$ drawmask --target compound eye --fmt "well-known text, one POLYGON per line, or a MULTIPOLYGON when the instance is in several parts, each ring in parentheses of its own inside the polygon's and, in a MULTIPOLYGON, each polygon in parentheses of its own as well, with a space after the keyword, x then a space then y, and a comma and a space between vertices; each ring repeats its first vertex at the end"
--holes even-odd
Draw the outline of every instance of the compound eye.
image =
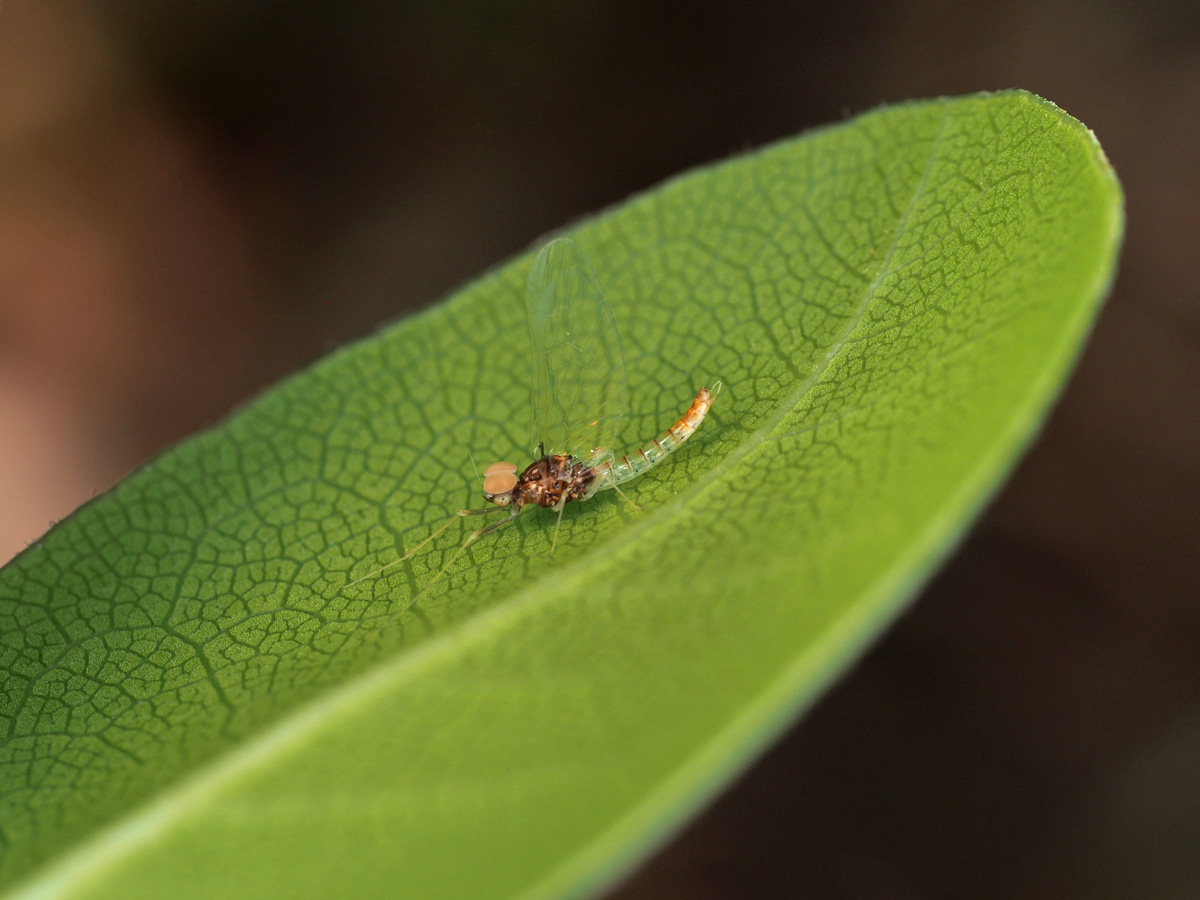
POLYGON ((502 461, 494 463, 488 466, 483 472, 485 478, 491 475, 502 472, 512 473, 516 473, 518 466, 514 463, 502 461))
POLYGON ((515 465, 510 469, 496 470, 496 466, 509 464, 495 464, 486 470, 483 486, 484 493, 491 495, 497 495, 511 492, 518 482, 515 465))

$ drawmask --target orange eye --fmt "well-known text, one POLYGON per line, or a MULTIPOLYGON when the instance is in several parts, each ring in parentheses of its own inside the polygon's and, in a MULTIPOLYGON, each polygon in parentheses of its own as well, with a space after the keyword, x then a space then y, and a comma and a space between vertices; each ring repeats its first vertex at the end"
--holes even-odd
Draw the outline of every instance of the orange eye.
POLYGON ((488 466, 483 473, 485 479, 490 476, 499 473, 516 473, 518 467, 515 463, 507 462, 497 462, 488 466))
MULTIPOLYGON (((512 470, 493 471, 485 472, 483 487, 485 493, 493 495, 508 493, 516 486, 518 481, 514 466, 512 470)), ((492 466, 489 470, 496 468, 492 466)))

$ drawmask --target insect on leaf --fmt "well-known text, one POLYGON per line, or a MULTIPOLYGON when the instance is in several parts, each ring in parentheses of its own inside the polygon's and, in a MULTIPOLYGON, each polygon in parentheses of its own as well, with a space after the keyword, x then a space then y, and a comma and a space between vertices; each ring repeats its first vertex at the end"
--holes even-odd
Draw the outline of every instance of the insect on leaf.
POLYGON ((512 260, 432 310, 334 354, 268 392, 223 424, 174 448, 75 513, 0 571, 0 890, 5 900, 231 900, 235 898, 543 900, 583 896, 644 855, 734 775, 863 652, 908 603, 999 486, 1047 413, 1085 339, 1113 273, 1123 225, 1121 189, 1093 134, 1053 104, 1020 91, 897 105, 692 172, 579 224, 569 240, 512 260), (558 522, 539 509, 469 547, 433 591, 417 596, 461 544, 448 536, 377 578, 352 582, 420 543, 475 490, 466 454, 515 455, 529 417, 529 326, 516 314, 528 286, 540 420, 548 450, 585 451, 610 440, 625 454, 676 420, 697 388, 719 375, 725 386, 702 430, 628 491, 645 512, 627 514, 612 492, 565 511, 556 556, 548 555, 558 522), (624 333, 625 367, 601 282, 624 333), (626 365, 633 394, 621 441, 626 365))

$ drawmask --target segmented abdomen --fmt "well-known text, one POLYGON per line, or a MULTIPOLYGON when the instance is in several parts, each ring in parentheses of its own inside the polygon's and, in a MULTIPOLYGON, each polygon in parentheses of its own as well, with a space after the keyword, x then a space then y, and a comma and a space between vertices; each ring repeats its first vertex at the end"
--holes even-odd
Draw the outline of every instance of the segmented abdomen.
POLYGON ((695 432, 705 418, 721 385, 718 381, 712 389, 702 388, 689 408, 680 419, 658 437, 629 456, 616 457, 602 463, 594 468, 597 475, 595 491, 613 487, 638 476, 654 466, 677 448, 695 432))

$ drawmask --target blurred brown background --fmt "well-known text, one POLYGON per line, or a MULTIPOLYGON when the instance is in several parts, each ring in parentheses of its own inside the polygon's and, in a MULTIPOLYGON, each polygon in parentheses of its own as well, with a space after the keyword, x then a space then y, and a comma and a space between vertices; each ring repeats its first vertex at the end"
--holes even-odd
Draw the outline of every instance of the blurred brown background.
POLYGON ((837 4, 689 2, 405 4, 380 0, 222 0, 199 4, 136 0, 3 0, 0 20, 0 559, 8 558, 72 509, 154 454, 330 348, 437 297, 551 229, 687 168, 890 101, 1020 86, 1048 97, 1095 129, 1124 183, 1128 202, 1128 236, 1114 293, 1080 366, 1040 443, 913 612, 795 729, 704 816, 613 893, 613 898, 1168 898, 1200 896, 1200 388, 1200 6, 1192 2, 841 2, 837 4))

